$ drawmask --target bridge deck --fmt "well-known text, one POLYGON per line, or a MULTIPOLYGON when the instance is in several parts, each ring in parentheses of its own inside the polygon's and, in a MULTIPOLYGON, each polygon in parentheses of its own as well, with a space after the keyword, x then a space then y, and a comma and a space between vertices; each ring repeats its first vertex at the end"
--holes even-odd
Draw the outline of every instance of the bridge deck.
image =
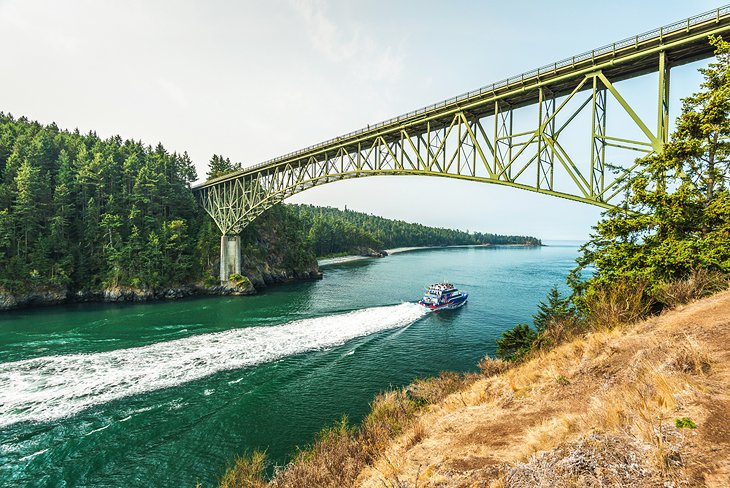
POLYGON ((663 50, 673 67, 713 56, 713 49, 707 40, 708 35, 730 33, 730 5, 583 53, 496 83, 336 138, 206 182, 192 187, 197 190, 245 176, 261 172, 265 173, 282 164, 299 162, 333 149, 357 147, 358 143, 381 136, 387 141, 397 140, 403 127, 416 128, 428 126, 431 130, 448 125, 455 111, 463 111, 476 118, 482 118, 494 114, 496 104, 513 109, 538 103, 538 87, 548 88, 555 96, 567 95, 576 85, 576 80, 599 69, 612 81, 620 81, 657 71, 657 53, 663 50))

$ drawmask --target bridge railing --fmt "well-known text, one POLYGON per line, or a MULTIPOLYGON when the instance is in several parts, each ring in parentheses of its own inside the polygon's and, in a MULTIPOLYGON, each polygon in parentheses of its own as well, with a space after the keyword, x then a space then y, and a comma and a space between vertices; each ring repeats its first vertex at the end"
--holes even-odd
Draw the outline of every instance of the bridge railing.
MULTIPOLYGON (((730 4, 710 11, 640 34, 583 53, 491 84, 436 103, 368 126, 308 147, 242 169, 238 174, 270 165, 302 155, 343 140, 347 139, 427 113, 453 104, 458 102, 475 98, 488 93, 495 93, 501 89, 515 84, 533 80, 545 75, 554 75, 560 70, 568 67, 572 68, 589 62, 593 63, 597 58, 601 58, 607 55, 614 55, 619 51, 632 47, 637 48, 641 45, 663 40, 667 36, 683 31, 689 32, 694 26, 704 24, 710 21, 717 21, 730 14, 730 4)), ((219 178, 225 181, 234 175, 230 174, 219 178)), ((216 181, 215 179, 204 183, 208 184, 216 181)))

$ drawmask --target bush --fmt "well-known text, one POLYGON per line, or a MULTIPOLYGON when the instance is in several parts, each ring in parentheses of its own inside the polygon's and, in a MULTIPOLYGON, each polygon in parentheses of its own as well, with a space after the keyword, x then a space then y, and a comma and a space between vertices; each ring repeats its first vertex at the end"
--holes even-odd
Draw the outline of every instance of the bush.
POLYGON ((459 390, 476 379, 476 375, 462 374, 454 372, 441 372, 438 377, 423 379, 419 379, 415 381, 406 389, 406 393, 411 400, 415 402, 418 406, 437 403, 447 396, 459 390))
POLYGON ((513 367, 513 363, 498 358, 494 358, 487 356, 479 361, 478 365, 479 369, 484 376, 489 377, 495 376, 501 374, 513 367))
POLYGON ((653 294, 653 297, 660 303, 671 308, 675 307, 726 289, 728 285, 728 277, 721 273, 700 268, 691 271, 689 275, 684 279, 668 283, 659 284, 653 294))
POLYGON ((622 324, 633 323, 646 317, 651 309, 652 302, 646 298, 646 284, 642 281, 623 280, 611 284, 601 285, 591 289, 582 300, 586 311, 588 325, 594 329, 609 329, 622 324))
POLYGON ((305 487, 338 488, 342 486, 350 486, 364 466, 362 449, 356 438, 356 430, 349 426, 347 418, 343 418, 333 426, 322 430, 313 445, 308 448, 299 451, 289 465, 270 482, 271 487, 305 487))
POLYGON ((496 341, 497 345, 496 354, 498 358, 513 361, 521 361, 531 351, 533 344, 537 338, 537 332, 532 329, 528 324, 519 324, 514 327, 503 332, 500 338, 496 341))
POLYGON ((234 286, 238 288, 243 288, 248 289, 254 287, 248 277, 235 273, 234 273, 229 276, 229 282, 234 286))
POLYGON ((266 453, 261 451, 255 451, 249 456, 241 456, 236 459, 233 466, 228 468, 220 481, 220 488, 238 488, 242 487, 251 488, 266 488, 266 482, 264 476, 266 465, 266 453))

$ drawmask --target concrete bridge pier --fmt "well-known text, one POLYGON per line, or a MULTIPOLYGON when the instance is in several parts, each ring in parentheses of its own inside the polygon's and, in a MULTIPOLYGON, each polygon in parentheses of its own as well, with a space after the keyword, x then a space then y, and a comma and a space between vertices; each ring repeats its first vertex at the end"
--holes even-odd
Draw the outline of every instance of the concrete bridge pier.
POLYGON ((240 236, 237 235, 233 236, 223 234, 221 238, 220 265, 220 279, 221 283, 227 283, 229 280, 229 276, 234 273, 239 274, 241 273, 241 245, 240 236))

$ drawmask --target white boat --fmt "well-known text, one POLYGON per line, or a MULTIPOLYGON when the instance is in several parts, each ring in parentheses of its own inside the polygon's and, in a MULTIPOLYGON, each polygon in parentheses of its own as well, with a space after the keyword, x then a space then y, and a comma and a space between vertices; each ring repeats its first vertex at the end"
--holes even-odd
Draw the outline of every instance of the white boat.
POLYGON ((423 297, 418 303, 432 311, 448 309, 455 309, 464 305, 468 298, 468 293, 457 289, 450 283, 443 282, 434 284, 428 286, 423 297))

